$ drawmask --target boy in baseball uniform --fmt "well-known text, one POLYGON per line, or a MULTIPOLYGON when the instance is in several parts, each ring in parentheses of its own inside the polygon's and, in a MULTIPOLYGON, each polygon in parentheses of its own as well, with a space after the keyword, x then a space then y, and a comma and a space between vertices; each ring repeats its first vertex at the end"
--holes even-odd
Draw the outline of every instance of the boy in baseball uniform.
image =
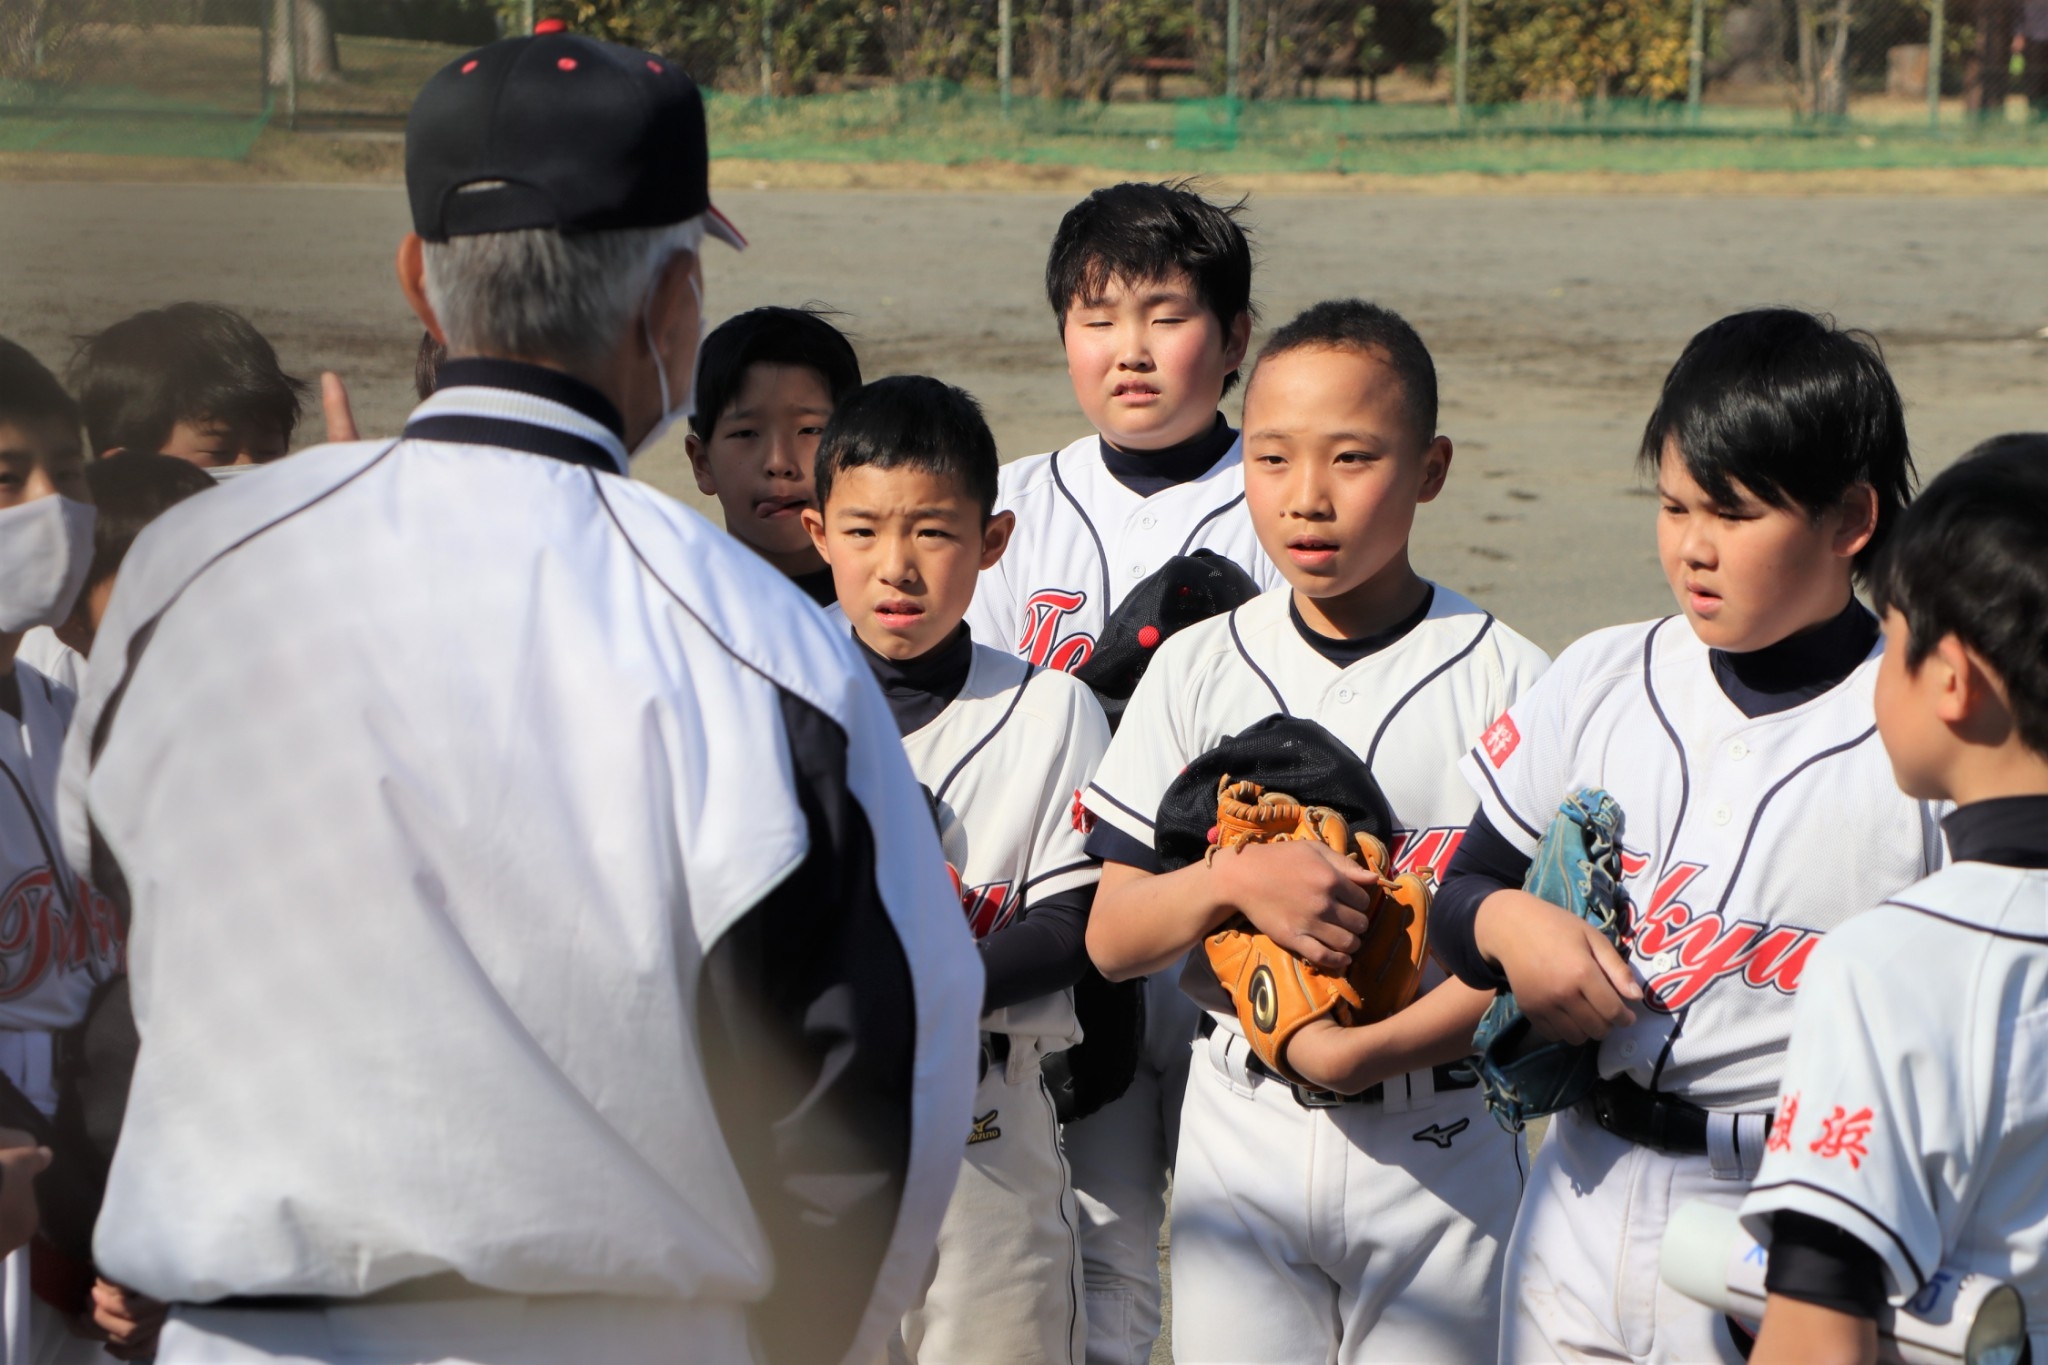
POLYGON ((78 398, 94 454, 100 458, 123 450, 176 456, 204 468, 219 482, 287 455, 308 384, 283 372, 271 343, 243 316, 216 304, 185 302, 136 314, 85 340, 68 371, 69 385, 78 398))
MULTIPOLYGON (((62 858, 56 804, 60 754, 76 694, 17 655, 25 633, 66 619, 84 582, 93 552, 94 512, 85 478, 78 409, 50 372, 22 347, 0 339, 0 923, 6 926, 7 947, 0 954, 0 1079, 49 1119, 59 1103, 54 1036, 82 1020, 94 987, 122 970, 122 934, 110 907, 62 858)), ((70 1340, 62 1316, 31 1291, 28 1250, 22 1248, 0 1262, 0 1358, 22 1362, 70 1340)), ((47 1159, 0 1138, 0 1208, 13 1218, 21 1193, 47 1159)))
MULTIPOLYGON (((1245 400, 1246 504, 1260 543, 1289 585, 1167 639, 1141 682, 1085 802, 1098 822, 1088 847, 1106 860, 1088 940, 1092 959, 1112 979, 1167 970, 1238 914, 1313 966, 1344 971, 1366 921, 1371 873, 1307 842, 1248 846, 1166 873, 1154 849, 1155 811, 1184 766, 1221 742, 1275 713, 1320 722, 1366 764, 1392 809, 1395 866, 1431 877, 1442 867, 1475 802, 1456 775, 1458 758, 1491 718, 1533 684, 1548 662, 1540 650, 1468 600, 1414 572, 1407 545, 1417 507, 1441 493, 1454 451, 1437 429, 1437 387, 1431 356, 1407 322, 1355 299, 1318 304, 1275 333, 1261 354, 1245 400)), ((1522 1186, 1516 1142, 1489 1121, 1470 1072, 1451 1065, 1466 1056, 1487 994, 1433 972, 1417 1002, 1378 1025, 1304 1033, 1283 1060, 1312 1085, 1293 1084, 1249 1054, 1237 1014, 1199 951, 1179 982, 1206 1011, 1186 1086, 1172 1210, 1173 1346, 1177 1362, 1478 1360, 1494 1350, 1501 1259, 1522 1186)))
POLYGON ((1940 1269, 1982 1273, 2015 1285, 2025 1304, 2033 1360, 2048 1359, 2048 1206, 2039 1177, 2048 1122, 2048 718, 2048 434, 1993 439, 1935 480, 1905 515, 1872 584, 1887 639, 1874 694, 1876 722, 1899 785, 1909 796, 1956 804, 1943 821, 1951 864, 1833 932, 1811 958, 1800 990, 1777 1110, 1762 1167, 1741 1212, 1752 1233, 1770 1243, 1767 1307, 1753 1362, 1876 1361, 1875 1321, 1884 1302, 1907 1306, 1940 1269))
POLYGON ((931 378, 902 375, 878 381, 846 398, 826 430, 817 461, 818 509, 803 517, 834 575, 839 601, 897 721, 914 773, 926 788, 986 973, 982 1071, 961 1173, 941 1229, 933 1278, 903 1321, 895 1358, 927 1362, 1079 1363, 1086 1338, 1077 1212, 1041 1059, 1080 1040, 1070 989, 1086 967, 1085 927, 1100 867, 1086 851, 1075 802, 1108 742, 1108 726, 1092 693, 1072 677, 977 643, 962 620, 979 573, 1003 554, 1014 520, 993 510, 998 468, 995 441, 972 397, 931 378))
MULTIPOLYGON (((1254 320, 1251 250, 1236 207, 1214 205, 1184 183, 1126 183, 1095 191, 1066 214, 1054 237, 1045 271, 1048 296, 1087 433, 1062 449, 1014 461, 1003 467, 996 506, 1016 517, 1009 551, 981 577, 968 618, 978 641, 1069 673, 1086 662, 1122 597, 1173 557, 1206 548, 1233 560, 1269 589, 1282 581, 1259 547, 1244 509, 1242 443, 1217 408, 1238 377, 1254 320)), ((1092 1365, 1143 1365, 1161 1326, 1157 1246, 1195 1011, 1168 979, 1146 982, 1143 1050, 1125 1095, 1066 1128, 1066 1141, 1082 1212, 1092 1365)))
POLYGON ((833 602, 832 576, 800 517, 815 505, 812 471, 820 436, 837 403, 862 383, 858 360, 847 338, 813 308, 762 307, 729 318, 705 338, 697 372, 696 403, 685 442, 698 490, 719 500, 728 532, 780 570, 822 607, 833 602))
POLYGON ((1556 1116, 1534 1165, 1507 1260, 1502 1359, 1734 1360, 1728 1321, 1661 1284, 1657 1252, 1669 1211, 1689 1198, 1737 1204, 1763 1157, 1797 988, 1821 936, 1936 865, 1940 835, 1927 810, 1893 786, 1870 706, 1882 648, 1877 622, 1851 592, 1897 521, 1913 479, 1899 397, 1873 341, 1803 312, 1769 308, 1724 318, 1693 338, 1667 377, 1641 446, 1641 466, 1656 477, 1658 552, 1680 614, 1594 633, 1568 648, 1541 682, 1486 729, 1462 764, 1480 804, 1437 902, 1432 945, 1472 985, 1511 988, 1539 1032, 1573 1043, 1599 1038, 1599 1086, 1589 1100, 1556 1116), (1563 796, 1590 786, 1611 792, 1622 812, 1622 867, 1632 915, 1621 950, 1574 916, 1519 889, 1541 834, 1563 796))

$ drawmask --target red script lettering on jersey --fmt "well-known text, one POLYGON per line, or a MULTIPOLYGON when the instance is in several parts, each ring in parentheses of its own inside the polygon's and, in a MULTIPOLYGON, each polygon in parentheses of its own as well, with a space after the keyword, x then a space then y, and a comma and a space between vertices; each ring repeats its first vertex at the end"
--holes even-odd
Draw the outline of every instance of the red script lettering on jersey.
POLYGON ((1014 914, 1016 906, 1011 899, 1011 883, 1004 881, 963 889, 961 893, 962 904, 973 936, 978 941, 1007 924, 1014 914))
POLYGON ((1521 738, 1518 729, 1510 716, 1504 712, 1482 735, 1480 742, 1493 766, 1499 770, 1518 747, 1521 738))
POLYGON ((32 993, 47 978, 65 971, 85 969, 104 980, 122 968, 122 936, 112 906, 80 878, 73 883, 83 915, 73 916, 50 869, 45 865, 22 874, 0 894, 0 1001, 21 999, 32 993))
POLYGON ((1706 869, 1702 864, 1679 863, 1666 872, 1652 893, 1648 907, 1636 924, 1633 947, 1637 957, 1653 960, 1675 950, 1678 964, 1654 975, 1645 985, 1651 1003, 1665 1012, 1675 1012, 1694 1002, 1719 979, 1732 976, 1753 989, 1772 988, 1787 996, 1796 992, 1805 965, 1822 934, 1795 926, 1771 926, 1752 921, 1726 922, 1720 914, 1698 912, 1679 898, 1687 886, 1706 869))
POLYGON ((1032 663, 1065 672, 1072 672, 1086 662, 1093 650, 1094 638, 1084 633, 1074 633, 1061 638, 1061 622, 1078 612, 1088 599, 1086 593, 1078 590, 1045 589, 1035 593, 1027 600, 1025 626, 1017 651, 1032 663))
POLYGON ((1395 874, 1400 874, 1412 871, 1428 879, 1433 886, 1440 884, 1443 872, 1454 858, 1465 832, 1464 826, 1431 828, 1419 831, 1397 833, 1392 854, 1395 874))

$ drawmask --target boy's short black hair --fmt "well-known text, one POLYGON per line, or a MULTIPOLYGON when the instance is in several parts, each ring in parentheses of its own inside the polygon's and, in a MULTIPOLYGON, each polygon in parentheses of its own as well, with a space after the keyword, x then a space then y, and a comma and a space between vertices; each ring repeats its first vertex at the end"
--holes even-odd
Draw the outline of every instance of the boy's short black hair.
POLYGON ((1908 626, 1907 662, 1916 670, 1942 639, 1952 634, 1988 663, 2003 682, 2021 739, 2035 753, 2048 757, 2048 532, 2048 432, 2003 435, 1981 444, 1933 481, 1904 514, 1872 577, 1872 598, 1879 612, 1898 609, 1908 626))
POLYGON ((835 406, 862 383, 857 355, 845 335, 827 320, 828 311, 811 304, 801 308, 770 306, 753 309, 730 318, 706 336, 699 353, 692 430, 700 440, 709 439, 718 420, 739 395, 749 368, 759 363, 809 367, 822 378, 835 406))
POLYGON ((81 425, 79 407, 54 374, 24 347, 10 340, 0 337, 0 422, 22 425, 45 424, 62 425, 75 433, 81 425))
POLYGON ((861 387, 841 401, 821 437, 816 457, 815 486, 818 507, 825 508, 837 474, 866 465, 882 469, 909 468, 954 480, 979 505, 984 521, 993 514, 998 488, 999 460, 996 443, 978 402, 965 391, 928 376, 908 375, 887 377, 861 387))
POLYGON ((87 589, 114 577, 139 533, 171 506, 216 486, 214 479, 202 468, 186 460, 154 453, 124 452, 109 458, 90 462, 85 471, 96 509, 93 558, 86 580, 87 589))
POLYGON ((1409 417, 1421 442, 1426 445, 1436 437, 1439 412, 1437 378, 1432 356, 1416 330, 1396 312, 1361 299, 1339 299, 1315 303, 1273 333, 1258 352, 1258 363, 1298 350, 1323 349, 1373 354, 1386 362, 1402 383, 1409 417))
POLYGON ((308 384, 283 372, 271 343, 241 315, 216 304, 184 302, 134 315, 82 341, 69 369, 70 388, 77 393, 94 454, 120 449, 142 453, 159 453, 178 422, 203 420, 275 424, 289 445, 308 384))
POLYGON ((437 388, 439 371, 446 358, 446 347, 429 332, 423 332, 415 358, 414 376, 415 390, 418 399, 423 402, 433 394, 437 388))
POLYGON ((1874 336, 1840 328, 1830 318, 1784 307, 1742 312, 1722 319, 1694 336, 1670 371, 1643 437, 1638 465, 1654 474, 1668 442, 1675 443, 1692 478, 1717 502, 1734 502, 1738 483, 1769 506, 1821 516, 1857 484, 1868 484, 1877 492, 1877 528, 1854 566, 1859 576, 1867 575, 1911 495, 1915 477, 1900 397, 1874 336))
MULTIPOLYGON (((1203 305, 1216 316, 1226 333, 1243 316, 1257 314, 1250 294, 1253 263, 1249 239, 1240 219, 1245 201, 1225 206, 1206 200, 1188 179, 1162 183, 1126 182, 1096 190, 1067 212, 1055 233, 1046 265, 1046 296, 1060 328, 1074 304, 1099 297, 1113 279, 1134 282, 1167 280, 1186 274, 1203 305)), ((1225 381, 1225 393, 1237 381, 1235 371, 1225 381)))

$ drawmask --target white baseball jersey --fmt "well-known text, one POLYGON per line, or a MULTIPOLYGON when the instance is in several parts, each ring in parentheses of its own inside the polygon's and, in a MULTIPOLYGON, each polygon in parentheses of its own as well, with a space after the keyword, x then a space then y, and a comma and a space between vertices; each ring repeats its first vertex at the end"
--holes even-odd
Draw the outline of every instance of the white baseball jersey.
POLYGON ((23 712, 19 720, 0 711, 0 1067, 46 1111, 54 1110, 47 1041, 28 1047, 17 1037, 66 1028, 80 1021, 93 988, 122 969, 121 933, 111 906, 66 864, 59 835, 56 795, 64 736, 76 702, 73 694, 23 659, 13 666, 23 712))
MULTIPOLYGON (((1004 927, 1030 902, 1098 882, 1101 865, 1085 851, 1079 798, 1109 742, 1108 725, 1092 692, 1072 678, 977 643, 963 690, 940 714, 902 740, 914 773, 936 799, 942 849, 961 880, 963 909, 977 941, 1004 927)), ((981 1027, 1013 1036, 1012 1071, 1019 1075, 1036 1068, 1039 1053, 1060 1051, 1080 1040, 1069 990, 991 1012, 981 1027)))
MULTIPOLYGON (((2048 1149, 2048 871, 1961 860, 1838 928, 1811 957, 1799 996, 1779 1104, 1763 1164, 1741 1213, 1753 1235, 1768 1240, 1771 1214, 1792 1209, 1847 1230, 1883 1260, 1891 1301, 1903 1305, 1925 1290, 1938 1269, 1979 1272, 2014 1285, 2023 1296, 2037 1360, 2048 1347, 2048 1191, 2042 1180, 2043 1151, 2048 1149)), ((2048 845, 2048 824, 2034 838, 2048 845)))
MULTIPOLYGON (((1389 802, 1396 829, 1396 868, 1437 878, 1447 866, 1473 813, 1476 800, 1457 774, 1459 756, 1490 719, 1533 684, 1548 663, 1544 652, 1459 594, 1437 584, 1426 617, 1400 640, 1342 669, 1304 641, 1290 613, 1291 589, 1271 591, 1230 613, 1185 629, 1164 643, 1140 684, 1084 802, 1093 814, 1150 848, 1156 813, 1167 790, 1187 763, 1260 720, 1279 712, 1320 722, 1363 759, 1389 802)), ((1236 1013, 1199 952, 1183 976, 1183 986, 1227 1028, 1238 1029, 1236 1013)))
POLYGON ((1003 559, 981 575, 968 619, 978 640, 1000 644, 1033 663, 1071 673, 1087 660, 1109 617, 1128 592, 1170 558, 1206 548, 1234 561, 1267 589, 1285 582, 1258 543, 1245 507, 1241 439, 1204 475, 1145 497, 1120 483, 1103 463, 1099 436, 1091 434, 1056 452, 1018 460, 1002 467, 997 507, 1014 513, 1018 524, 1003 559))
MULTIPOLYGON (((1493 1346, 1500 1260, 1521 1191, 1516 1142, 1486 1118, 1477 1089, 1436 1093, 1429 1069, 1385 1082, 1383 1099, 1311 1111, 1286 1086, 1250 1073, 1237 1015, 1199 948, 1189 958, 1180 984, 1216 1021, 1210 1037, 1195 1040, 1179 1132, 1172 1243, 1176 1358, 1197 1362, 1283 1359, 1388 1360, 1485 1358, 1493 1346)), ((1538 648, 1453 591, 1435 585, 1424 617, 1396 641, 1344 667, 1304 640, 1284 587, 1166 640, 1138 688, 1084 802, 1099 819, 1149 849, 1160 801, 1187 763, 1275 712, 1319 721, 1367 762, 1393 811, 1396 864, 1433 877, 1447 866, 1476 803, 1457 775, 1457 759, 1496 706, 1506 706, 1539 676, 1548 660, 1538 648)))
MULTIPOLYGON (((990 1066, 976 1095, 972 1128, 965 1134, 965 1161, 939 1237, 939 1256, 926 1294, 907 1315, 892 1360, 993 1360, 1079 1363, 1085 1337, 1078 1217, 1051 1097, 1040 1076, 1041 1055, 1070 1047, 1081 1038, 1069 989, 990 1011, 981 1027, 1009 1037, 1008 1059, 990 1066)), ((943 849, 961 879, 963 909, 977 940, 999 931, 1038 900, 1096 883, 1101 868, 1085 850, 1078 798, 1109 740, 1108 725, 1092 693, 1075 679, 976 644, 965 683, 944 710, 903 739, 913 770, 935 799, 943 849)))
POLYGON ((1599 1070, 1712 1109, 1765 1107, 1775 1098, 1795 990, 1822 935, 1938 864, 1941 836, 1928 808, 1899 794, 1873 722, 1872 693, 1881 644, 1845 680, 1814 699, 1777 713, 1748 717, 1731 702, 1712 673, 1708 649, 1678 616, 1597 631, 1568 647, 1539 685, 1489 726, 1462 765, 1490 823, 1515 847, 1532 855, 1563 797, 1583 787, 1605 788, 1621 807, 1624 884, 1633 901, 1631 959, 1653 1003, 1602 1042, 1599 1070))
POLYGON ((500 1292, 650 1296, 696 1303, 727 1333, 746 1305, 774 1293, 845 1329, 854 1355, 871 1359, 922 1283, 969 1119, 982 974, 886 705, 851 645, 782 575, 681 505, 628 478, 616 413, 568 376, 507 362, 453 361, 399 441, 323 446, 173 509, 138 537, 101 631, 63 772, 66 846, 125 872, 140 1053, 95 1244, 105 1273, 163 1300, 203 1302, 225 1295, 356 1295, 444 1271, 500 1292), (833 1165, 840 1140, 804 1138, 808 1112, 854 1102, 884 1168, 833 1165), (809 1020, 760 1065, 755 1018, 809 1020), (851 1262, 819 1268, 803 1258, 862 1227, 851 1262), (807 1212, 806 1193, 830 1187, 831 1214, 807 1212), (769 1116, 796 1079, 801 1112, 769 1116))
POLYGON ((81 686, 84 672, 85 658, 60 639, 52 627, 35 627, 24 634, 16 655, 17 661, 28 663, 44 676, 75 697, 81 686))

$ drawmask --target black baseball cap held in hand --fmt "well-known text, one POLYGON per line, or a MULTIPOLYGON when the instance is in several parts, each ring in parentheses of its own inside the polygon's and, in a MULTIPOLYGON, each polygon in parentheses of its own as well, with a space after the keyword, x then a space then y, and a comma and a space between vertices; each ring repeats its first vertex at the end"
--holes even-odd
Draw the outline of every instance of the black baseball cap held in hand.
POLYGON ((708 189, 708 148, 702 95, 689 77, 663 57, 562 31, 561 21, 544 21, 533 36, 502 39, 458 58, 431 77, 414 102, 406 131, 406 179, 416 233, 431 243, 459 236, 537 228, 574 232, 663 227, 706 214, 708 232, 738 249, 746 240, 711 204, 708 189))
POLYGON ((1345 819, 1349 831, 1369 833, 1392 850, 1395 829, 1389 803, 1361 758, 1332 732, 1314 720, 1277 714, 1256 723, 1192 760, 1164 794, 1156 819, 1154 845, 1164 871, 1172 871, 1206 857, 1217 821, 1217 790, 1221 777, 1258 782, 1265 791, 1283 793, 1306 806, 1328 806, 1345 819))

